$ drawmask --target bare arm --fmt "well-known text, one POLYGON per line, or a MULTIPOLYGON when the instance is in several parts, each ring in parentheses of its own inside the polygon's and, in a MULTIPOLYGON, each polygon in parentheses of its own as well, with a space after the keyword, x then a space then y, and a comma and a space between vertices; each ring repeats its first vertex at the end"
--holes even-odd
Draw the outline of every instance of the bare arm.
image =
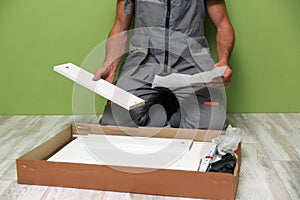
POLYGON ((216 35, 217 47, 216 45, 218 59, 218 63, 216 63, 215 67, 222 66, 227 66, 227 68, 221 80, 216 80, 216 86, 218 86, 218 81, 219 83, 222 81, 225 86, 229 85, 232 79, 232 71, 229 66, 229 62, 231 53, 233 49, 235 39, 234 32, 233 28, 231 24, 227 13, 226 6, 224 0, 208 0, 207 3, 207 10, 210 17, 215 27, 217 32, 216 35))
MULTIPOLYGON (((114 81, 115 73, 125 51, 127 40, 127 31, 129 27, 131 22, 132 14, 125 14, 124 11, 124 0, 119 0, 117 1, 116 16, 115 21, 113 26, 109 34, 108 39, 106 45, 106 55, 104 63, 102 67, 101 67, 95 72, 93 80, 98 80, 102 78, 112 83, 114 81)), ((131 5, 133 6, 133 2, 131 5)))

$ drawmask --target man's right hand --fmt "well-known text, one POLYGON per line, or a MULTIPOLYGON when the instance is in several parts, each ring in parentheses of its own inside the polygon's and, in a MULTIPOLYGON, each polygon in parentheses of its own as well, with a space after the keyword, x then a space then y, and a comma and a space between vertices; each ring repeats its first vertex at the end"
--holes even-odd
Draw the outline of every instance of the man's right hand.
POLYGON ((111 83, 115 82, 114 81, 115 74, 115 70, 111 69, 110 67, 106 66, 107 67, 102 67, 97 70, 94 74, 93 80, 96 81, 100 79, 103 79, 111 83))
POLYGON ((117 7, 116 16, 115 20, 114 25, 109 34, 109 38, 106 45, 106 55, 104 63, 102 67, 97 70, 94 74, 93 80, 95 81, 101 79, 103 79, 111 83, 114 83, 115 74, 118 66, 125 52, 127 40, 127 31, 129 28, 133 14, 134 7, 134 3, 131 3, 131 13, 129 14, 124 13, 124 0, 117 0, 117 7))

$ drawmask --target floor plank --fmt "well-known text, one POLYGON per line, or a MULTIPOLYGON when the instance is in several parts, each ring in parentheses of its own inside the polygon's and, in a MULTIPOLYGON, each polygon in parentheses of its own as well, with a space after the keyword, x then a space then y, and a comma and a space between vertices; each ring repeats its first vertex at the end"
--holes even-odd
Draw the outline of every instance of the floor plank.
POLYGON ((300 189, 299 191, 300 185, 300 172, 299 174, 300 166, 300 161, 273 161, 273 164, 280 177, 281 178, 283 183, 287 189, 293 200, 294 199, 300 199, 300 189))
POLYGON ((291 199, 287 191, 282 183, 280 178, 277 174, 271 162, 260 144, 242 144, 242 161, 240 175, 238 190, 237 195, 237 199, 243 200, 252 199, 262 200, 283 199, 291 199))
POLYGON ((5 181, 1 179, 0 182, 0 200, 2 197, 3 192, 7 189, 6 188, 14 181, 5 181))
POLYGON ((15 163, 16 161, 12 159, 8 160, 2 160, 0 163, 0 180, 12 180, 10 181, 16 180, 16 167, 15 163))
POLYGON ((104 193, 103 191, 89 190, 80 189, 68 188, 53 187, 49 187, 43 196, 42 200, 43 198, 44 200, 61 199, 72 199, 76 200, 91 199, 103 199, 101 198, 100 198, 102 193, 104 193))
POLYGON ((35 200, 41 199, 41 198, 43 194, 47 189, 47 187, 31 185, 30 187, 26 185, 21 185, 16 183, 16 181, 13 181, 9 183, 9 184, 2 193, 0 199, 2 200, 21 199, 30 199, 35 200))
POLYGON ((290 123, 295 129, 299 134, 300 132, 300 113, 284 113, 286 114, 282 114, 289 120, 290 123))
POLYGON ((284 115, 280 114, 248 114, 248 119, 252 124, 256 124, 253 127, 253 131, 257 136, 259 140, 271 160, 279 160, 296 161, 300 160, 300 136, 299 132, 296 132, 289 122, 289 121, 284 115))

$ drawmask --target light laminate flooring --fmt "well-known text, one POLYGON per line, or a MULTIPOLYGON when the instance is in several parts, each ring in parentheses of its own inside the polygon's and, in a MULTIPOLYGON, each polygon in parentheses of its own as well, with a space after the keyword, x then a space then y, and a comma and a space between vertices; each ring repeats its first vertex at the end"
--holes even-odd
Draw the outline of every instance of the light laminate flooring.
MULTIPOLYGON (((265 200, 286 200, 290 199, 295 200, 300 200, 300 113, 295 113, 287 114, 279 113, 277 114, 232 114, 228 116, 229 122, 235 127, 241 128, 242 132, 242 162, 238 190, 237 195, 237 199, 244 200, 250 199, 265 200)), ((74 121, 86 123, 97 123, 98 118, 95 116, 52 116, 0 116, 0 198, 5 200, 18 199, 32 200, 37 199, 53 199, 57 200, 74 199, 93 199, 133 200, 186 200, 189 198, 183 198, 125 193, 67 188, 26 185, 20 185, 16 183, 16 179, 15 159, 37 146, 54 135, 74 121)))

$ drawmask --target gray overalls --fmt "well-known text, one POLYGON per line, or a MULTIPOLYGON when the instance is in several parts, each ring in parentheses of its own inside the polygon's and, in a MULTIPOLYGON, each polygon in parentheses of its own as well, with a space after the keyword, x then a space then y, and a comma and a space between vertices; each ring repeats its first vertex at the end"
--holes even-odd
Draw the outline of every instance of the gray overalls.
MULTIPOLYGON (((209 51, 207 41, 204 35, 205 0, 135 0, 135 27, 133 36, 131 38, 130 51, 121 69, 116 85, 138 96, 146 101, 145 105, 132 110, 128 111, 115 104, 107 104, 102 118, 99 124, 106 125, 131 126, 152 126, 161 127, 168 124, 172 127, 199 129, 223 129, 226 116, 226 111, 222 95, 219 89, 202 86, 196 86, 164 88, 152 88, 152 83, 155 75, 167 75, 171 73, 193 74, 213 69, 214 64, 209 51), (210 102, 215 102, 213 106, 210 102)), ((125 0, 125 12, 130 12, 130 0, 125 0)))

